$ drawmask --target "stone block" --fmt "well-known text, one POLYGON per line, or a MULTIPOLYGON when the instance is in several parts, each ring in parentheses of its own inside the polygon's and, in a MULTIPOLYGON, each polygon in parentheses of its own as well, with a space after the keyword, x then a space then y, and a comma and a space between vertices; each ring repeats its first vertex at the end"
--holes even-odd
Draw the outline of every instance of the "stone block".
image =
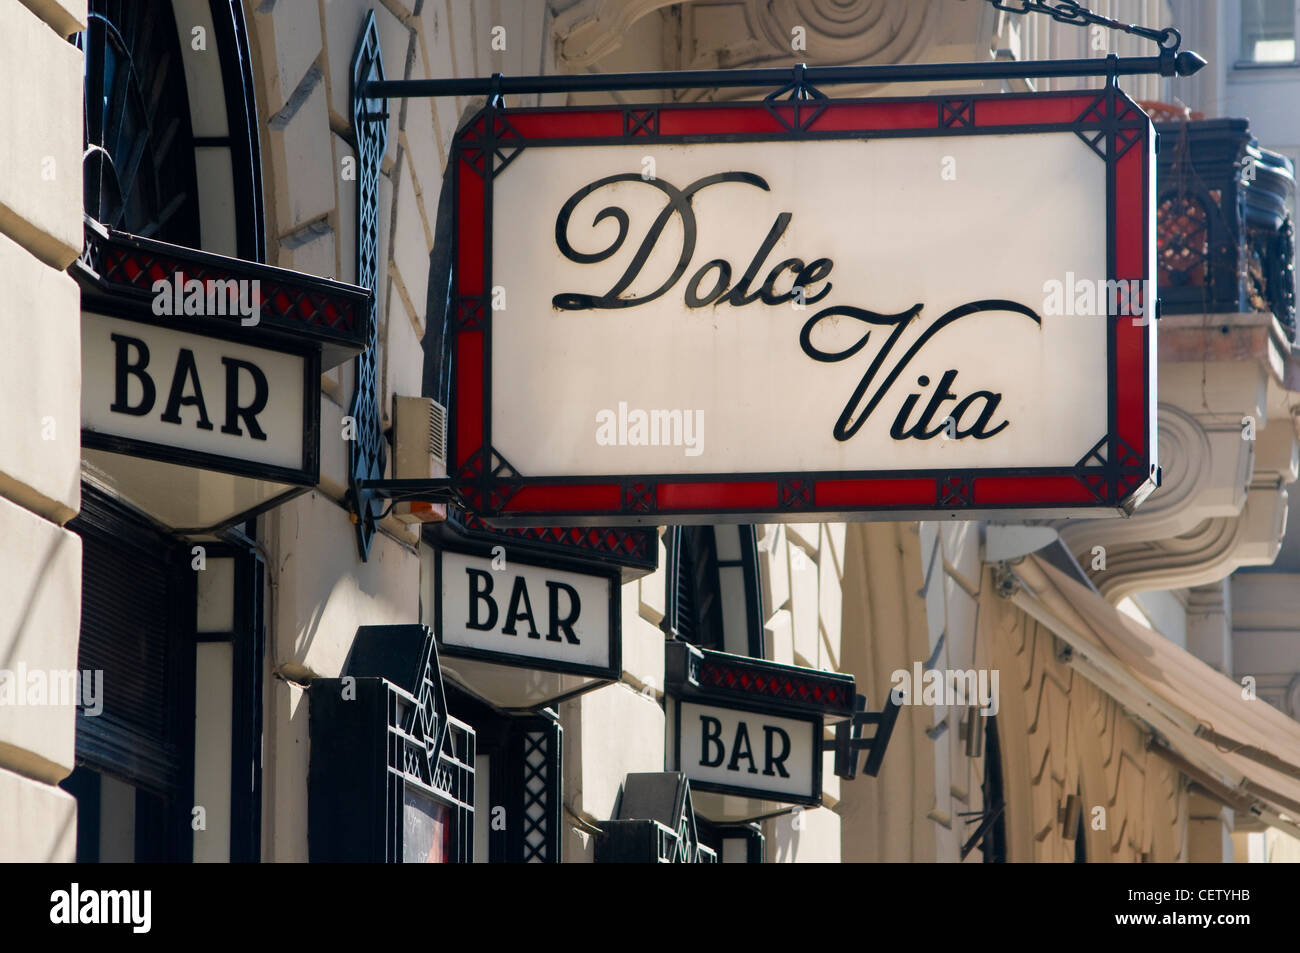
POLYGON ((80 295, 73 278, 44 264, 12 240, 0 235, 0 283, 5 289, 0 316, 10 354, 22 357, 8 362, 6 372, 0 376, 0 494, 60 525, 73 517, 79 508, 81 464, 80 443, 81 410, 80 295))
POLYGON ((0 814, 0 863, 72 863, 76 860, 77 807, 75 798, 58 787, 41 783, 0 768, 0 803, 6 807, 0 814))
POLYGON ((0 97, 0 127, 11 131, 0 138, 0 210, 0 230, 52 267, 63 270, 80 254, 83 241, 82 148, 83 132, 82 110, 68 105, 82 103, 84 78, 82 53, 24 4, 11 2, 0 7, 0 60, 6 72, 5 96, 0 97))
POLYGON ((81 538, 6 500, 0 498, 0 667, 8 684, 0 706, 0 765, 53 784, 65 778, 74 768, 76 683, 68 684, 77 670, 81 599, 81 538))

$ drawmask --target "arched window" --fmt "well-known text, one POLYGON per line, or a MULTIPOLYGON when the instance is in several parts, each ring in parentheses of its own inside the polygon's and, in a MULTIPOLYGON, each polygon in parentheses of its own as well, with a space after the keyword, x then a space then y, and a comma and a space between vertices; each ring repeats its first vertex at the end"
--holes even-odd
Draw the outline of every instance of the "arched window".
POLYGON ((198 196, 191 131, 177 30, 170 4, 111 5, 101 0, 90 5, 87 30, 77 38, 85 58, 83 184, 85 212, 98 222, 130 233, 183 245, 199 246, 198 196))
POLYGON ((178 0, 174 3, 126 3, 91 0, 86 29, 75 41, 85 55, 83 187, 86 214, 100 223, 130 234, 258 262, 266 257, 256 113, 246 29, 239 0, 178 0))
POLYGON ((703 648, 758 658, 764 658, 763 622, 755 530, 752 525, 675 526, 668 531, 667 544, 668 555, 667 612, 665 623, 669 634, 703 648))

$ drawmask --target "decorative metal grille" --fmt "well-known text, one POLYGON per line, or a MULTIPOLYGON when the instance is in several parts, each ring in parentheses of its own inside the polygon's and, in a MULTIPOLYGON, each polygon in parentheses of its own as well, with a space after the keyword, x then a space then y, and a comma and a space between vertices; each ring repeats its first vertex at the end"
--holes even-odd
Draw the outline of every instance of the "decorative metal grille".
POLYGON ((487 769, 476 776, 480 801, 488 807, 490 822, 483 826, 486 837, 475 844, 477 858, 494 863, 560 863, 563 729, 553 708, 529 714, 505 713, 482 702, 453 683, 446 684, 449 709, 474 729, 477 754, 487 763, 487 769))
POLYGON ((522 853, 524 862, 546 862, 552 859, 548 834, 549 820, 548 802, 552 794, 549 775, 551 767, 548 751, 550 744, 549 732, 529 731, 523 737, 524 754, 523 758, 522 821, 523 826, 522 853))
POLYGON ((596 857, 597 862, 686 863, 717 863, 717 851, 701 843, 688 780, 678 772, 628 774, 625 782, 618 818, 600 823, 602 834, 597 840, 596 857))
POLYGON ((1206 285, 1209 246, 1205 207, 1195 196, 1172 194, 1162 198, 1157 210, 1157 253, 1160 279, 1163 283, 1176 287, 1200 287, 1206 285))
POLYGON ((352 117, 358 163, 357 282, 374 293, 368 343, 365 351, 356 359, 355 389, 350 411, 354 425, 350 449, 350 490, 355 511, 358 547, 363 561, 367 558, 381 510, 381 501, 372 491, 360 489, 359 480, 383 479, 386 455, 378 401, 377 338, 378 315, 376 309, 379 272, 379 175, 388 135, 388 105, 385 97, 361 97, 360 92, 366 82, 384 79, 381 49, 373 12, 368 12, 352 65, 352 117))
POLYGON ((434 639, 426 626, 361 626, 342 678, 318 678, 311 682, 309 726, 313 754, 309 765, 309 845, 311 860, 400 862, 414 859, 470 862, 473 856, 476 737, 474 729, 448 714, 434 639))
POLYGON ((1160 134, 1157 179, 1161 186, 1157 208, 1157 249, 1161 314, 1271 312, 1292 339, 1296 332, 1293 222, 1291 211, 1295 188, 1293 163, 1285 157, 1258 147, 1245 119, 1216 119, 1161 123, 1156 127, 1160 134))
MULTIPOLYGON (((441 719, 438 712, 431 680, 426 679, 418 699, 386 680, 388 711, 390 798, 395 805, 400 804, 407 785, 434 797, 436 801, 449 807, 454 815, 449 826, 443 859, 455 862, 470 862, 473 858, 473 820, 475 733, 470 726, 447 716, 439 741, 441 719)), ((402 844, 390 859, 411 860, 403 855, 402 844)))

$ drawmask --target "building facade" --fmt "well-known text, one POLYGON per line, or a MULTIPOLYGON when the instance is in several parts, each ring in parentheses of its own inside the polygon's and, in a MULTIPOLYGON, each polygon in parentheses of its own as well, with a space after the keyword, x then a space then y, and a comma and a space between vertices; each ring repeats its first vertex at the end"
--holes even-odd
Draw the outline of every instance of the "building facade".
MULTIPOLYGON (((449 167, 483 97, 390 98, 386 115, 352 93, 368 77, 399 79, 1149 55, 1150 40, 1003 12, 974 0, 759 2, 755 0, 328 0, 182 0, 153 4, 11 0, 0 11, 7 128, 26 130, 0 151, 0 261, 12 290, 2 317, 24 356, 0 384, 0 586, 0 664, 15 692, 0 708, 0 854, 7 860, 305 861, 330 859, 524 861, 1219 861, 1293 858, 1300 831, 1300 736, 1286 487, 1297 478, 1293 217, 1296 137, 1260 82, 1289 83, 1286 67, 1233 61, 1244 34, 1277 43, 1286 24, 1239 22, 1234 4, 1101 1, 1096 12, 1157 28, 1173 22, 1212 65, 1194 78, 1128 77, 1120 85, 1158 122, 1160 488, 1127 520, 998 523, 964 520, 493 530, 462 509, 373 496, 357 481, 414 476, 410 436, 442 429, 449 385, 449 167), (900 673, 970 673, 992 692, 979 699, 890 702, 900 673)), ((507 96, 506 107, 753 100, 761 89, 507 96)), ((842 96, 968 95, 1095 87, 1094 81, 897 84, 835 90, 842 96)))

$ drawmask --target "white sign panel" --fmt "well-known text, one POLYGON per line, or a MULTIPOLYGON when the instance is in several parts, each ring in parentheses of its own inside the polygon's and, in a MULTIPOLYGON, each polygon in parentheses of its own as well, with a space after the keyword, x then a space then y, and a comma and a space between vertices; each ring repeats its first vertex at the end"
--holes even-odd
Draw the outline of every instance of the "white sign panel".
POLYGON ((725 793, 812 799, 820 795, 818 767, 820 758, 816 736, 821 720, 808 721, 679 700, 677 735, 679 769, 693 782, 703 782, 725 793))
POLYGON ((200 466, 258 469, 268 475, 308 469, 310 454, 307 409, 303 404, 310 361, 307 357, 191 333, 187 331, 86 312, 82 320, 82 429, 88 434, 145 444, 167 452, 161 459, 200 466))
MULTIPOLYGON (((830 126, 754 140, 727 127, 758 129, 770 111, 760 103, 698 111, 659 109, 651 133, 546 143, 545 129, 568 114, 520 112, 518 148, 490 180, 491 208, 481 282, 475 254, 458 249, 461 293, 480 289, 489 342, 473 338, 479 323, 462 323, 459 335, 455 456, 463 474, 503 471, 516 482, 480 503, 493 514, 820 510, 880 506, 1123 506, 1151 477, 1150 275, 1149 122, 1119 94, 1106 93, 1103 105, 1125 111, 1122 131, 1090 144, 1089 95, 958 100, 961 136, 945 120, 944 100, 869 107, 831 103, 817 120, 830 126), (1006 122, 1011 103, 1020 105, 1019 123, 1006 122)), ((474 233, 469 164, 461 162, 457 234, 462 246, 474 233)))
POLYGON ((1027 137, 859 140, 807 143, 666 145, 655 148, 656 180, 626 179, 594 187, 563 217, 570 254, 537 237, 554 233, 566 199, 637 167, 646 149, 633 145, 588 148, 579 164, 563 149, 526 150, 497 182, 494 260, 514 263, 506 278, 508 306, 494 315, 492 432, 513 466, 529 476, 839 470, 990 466, 994 462, 1070 467, 1106 432, 1106 315, 1044 315, 1044 279, 1068 274, 1105 275, 1105 167, 1070 131, 1027 137), (610 247, 620 230, 613 216, 591 223, 607 207, 626 214, 629 233, 616 252, 595 263, 574 260, 610 247), (980 308, 927 335, 947 314, 985 299, 1019 304, 980 308), (557 310, 555 296, 592 295, 607 305, 557 310), (665 189, 694 192, 656 235, 654 226, 672 206, 665 189), (581 374, 537 373, 554 362, 583 369, 581 374), (960 170, 954 182, 939 178, 945 155, 960 170), (1014 209, 1014 226, 987 231, 1014 209), (803 280, 804 302, 787 298, 803 280), (951 414, 956 424, 945 438, 942 421, 951 414))
POLYGON ((611 607, 618 594, 611 576, 587 575, 567 570, 526 564, 506 556, 503 546, 496 558, 443 550, 438 555, 438 616, 435 627, 441 645, 449 656, 458 654, 527 667, 541 663, 544 667, 575 672, 590 671, 608 675, 617 646, 616 616, 611 607))

